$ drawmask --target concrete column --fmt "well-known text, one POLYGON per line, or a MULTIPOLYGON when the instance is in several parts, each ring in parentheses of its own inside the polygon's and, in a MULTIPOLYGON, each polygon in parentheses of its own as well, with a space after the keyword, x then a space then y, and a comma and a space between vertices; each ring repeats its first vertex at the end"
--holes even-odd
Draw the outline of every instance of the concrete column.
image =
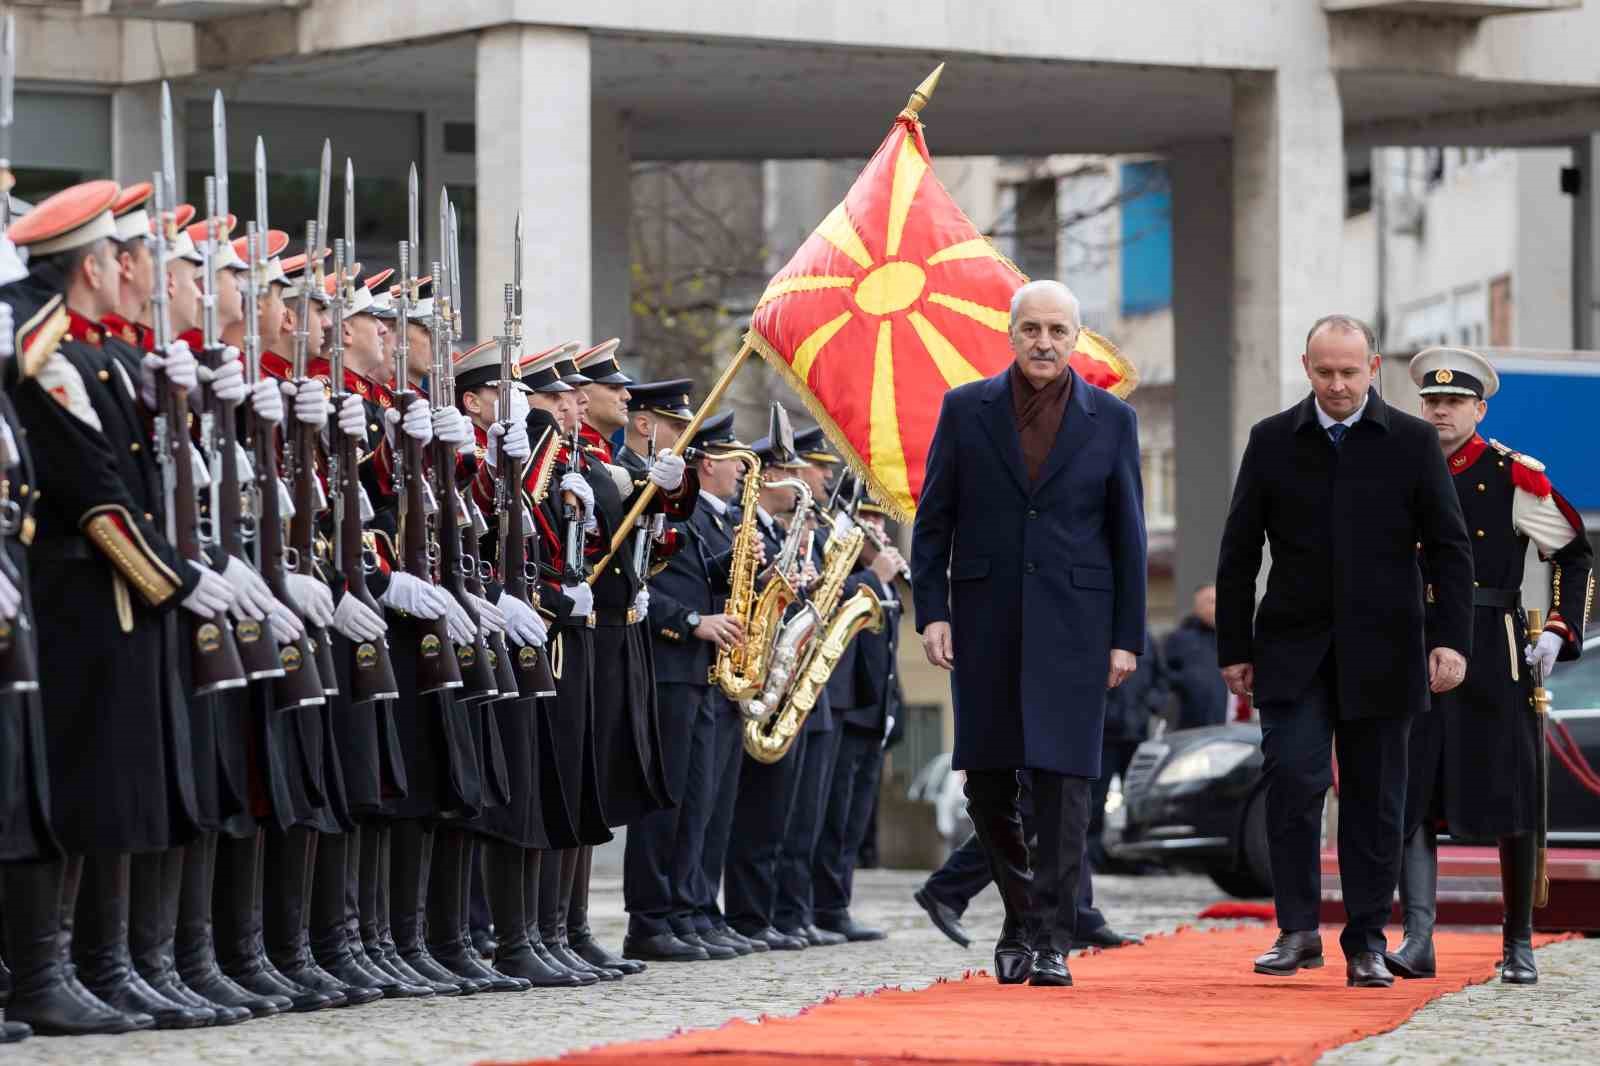
POLYGON ((1182 146, 1171 155, 1175 358, 1176 544, 1176 597, 1180 615, 1187 610, 1189 591, 1214 577, 1218 545, 1229 502, 1232 472, 1238 458, 1232 454, 1234 377, 1233 370, 1233 228, 1231 154, 1226 141, 1182 146))
POLYGON ((1253 423, 1300 400, 1309 389, 1299 364, 1307 329, 1320 316, 1345 309, 1332 305, 1338 296, 1345 179, 1341 105, 1337 83, 1326 65, 1285 66, 1272 75, 1240 77, 1235 84, 1233 106, 1233 235, 1234 368, 1230 468, 1236 467, 1253 423))
POLYGON ((498 323, 509 271, 514 225, 519 210, 523 217, 524 332, 530 347, 568 340, 588 341, 593 328, 590 128, 591 111, 589 38, 585 31, 526 26, 508 26, 479 33, 477 45, 476 119, 477 223, 476 292, 486 323, 498 323))
MULTIPOLYGON (((111 95, 111 137, 112 177, 124 186, 151 180, 152 174, 161 168, 160 113, 160 87, 158 83, 119 86, 111 95)), ((185 196, 185 155, 186 127, 183 98, 177 95, 174 100, 174 140, 177 194, 181 202, 185 196)))
MULTIPOLYGON (((1571 261, 1572 348, 1593 349, 1600 345, 1600 257, 1600 176, 1600 136, 1592 135, 1574 143, 1571 161, 1580 185, 1573 199, 1571 261)), ((1514 292, 1521 281, 1519 277, 1513 279, 1514 292)))
POLYGON ((631 351, 632 337, 631 293, 631 156, 626 113, 596 102, 591 108, 590 149, 592 220, 591 224, 593 324, 590 337, 595 342, 614 336, 622 338, 624 352, 631 351))

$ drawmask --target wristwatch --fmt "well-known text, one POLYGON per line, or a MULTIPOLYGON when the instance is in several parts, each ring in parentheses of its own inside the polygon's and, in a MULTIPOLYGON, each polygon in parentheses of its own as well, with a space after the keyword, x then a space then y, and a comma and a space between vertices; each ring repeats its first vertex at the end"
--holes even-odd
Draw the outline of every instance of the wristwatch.
POLYGON ((697 628, 701 622, 701 615, 696 611, 689 611, 684 619, 691 630, 697 628))

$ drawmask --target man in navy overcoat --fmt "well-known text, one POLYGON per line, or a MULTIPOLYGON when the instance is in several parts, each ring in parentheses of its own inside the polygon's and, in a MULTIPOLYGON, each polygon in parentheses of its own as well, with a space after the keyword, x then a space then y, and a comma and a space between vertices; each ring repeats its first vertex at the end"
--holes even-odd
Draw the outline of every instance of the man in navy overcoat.
POLYGON ((1106 691, 1131 674, 1145 646, 1146 545, 1136 417, 1130 406, 1080 378, 1067 364, 1080 332, 1078 302, 1059 282, 1033 282, 1016 291, 1011 308, 1010 338, 1017 360, 998 376, 961 386, 946 394, 931 447, 914 529, 912 561, 916 621, 929 661, 952 672, 956 735, 953 766, 966 772, 969 810, 1006 906, 1006 921, 996 951, 996 976, 1004 983, 1071 984, 1065 962, 1076 924, 1077 887, 1093 782, 1099 777, 1106 691), (1037 859, 1031 867, 1017 808, 1016 770, 1032 769, 1039 836, 1037 859))

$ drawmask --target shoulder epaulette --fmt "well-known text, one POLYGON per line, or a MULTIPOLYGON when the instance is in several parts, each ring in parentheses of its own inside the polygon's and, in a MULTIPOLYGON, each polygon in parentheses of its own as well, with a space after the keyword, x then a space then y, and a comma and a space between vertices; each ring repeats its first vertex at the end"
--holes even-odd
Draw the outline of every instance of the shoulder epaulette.
POLYGON ((69 330, 70 320, 64 305, 64 296, 56 294, 16 331, 17 345, 23 355, 18 364, 21 376, 26 378, 35 376, 58 347, 69 330))
POLYGON ((1540 461, 1532 457, 1509 448, 1497 440, 1491 439, 1489 443, 1500 455, 1508 457, 1525 467, 1537 473, 1542 473, 1546 472, 1546 466, 1540 461))
POLYGON ((525 482, 530 496, 535 504, 540 503, 547 497, 550 483, 561 448, 561 437, 551 428, 547 426, 538 444, 532 450, 532 463, 525 482))

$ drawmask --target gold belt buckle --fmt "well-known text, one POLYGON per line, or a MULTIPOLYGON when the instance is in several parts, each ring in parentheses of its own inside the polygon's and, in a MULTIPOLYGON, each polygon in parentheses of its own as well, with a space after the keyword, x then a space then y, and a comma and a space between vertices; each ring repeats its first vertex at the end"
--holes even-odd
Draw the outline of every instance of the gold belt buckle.
POLYGON ((592 629, 596 627, 597 623, 597 617, 593 612, 586 617, 586 627, 592 629))
POLYGON ((637 609, 630 607, 627 609, 626 620, 629 625, 638 623, 640 619, 637 609))

